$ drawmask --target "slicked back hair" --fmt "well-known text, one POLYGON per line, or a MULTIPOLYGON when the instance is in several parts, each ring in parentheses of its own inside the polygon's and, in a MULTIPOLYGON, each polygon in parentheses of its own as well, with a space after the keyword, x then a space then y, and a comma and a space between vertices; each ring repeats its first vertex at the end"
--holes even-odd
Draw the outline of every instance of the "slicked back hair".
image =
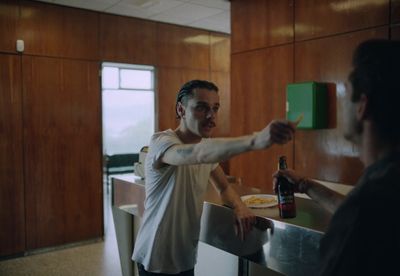
POLYGON ((193 96, 194 90, 198 88, 203 89, 207 89, 211 91, 216 91, 214 92, 218 93, 218 87, 213 83, 208 81, 202 80, 193 80, 186 82, 180 89, 177 95, 175 111, 178 119, 179 117, 177 110, 177 106, 179 102, 180 102, 185 105, 186 105, 188 99, 193 96))

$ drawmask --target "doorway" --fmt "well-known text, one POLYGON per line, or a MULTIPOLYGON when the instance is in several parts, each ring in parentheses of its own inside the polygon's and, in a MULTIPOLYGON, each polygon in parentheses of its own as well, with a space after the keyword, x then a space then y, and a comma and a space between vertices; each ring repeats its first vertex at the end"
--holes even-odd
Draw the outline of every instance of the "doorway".
MULTIPOLYGON (((104 62, 101 69, 102 113, 102 137, 104 165, 103 189, 104 201, 104 229, 106 241, 108 235, 115 235, 111 210, 111 191, 110 178, 119 174, 128 173, 133 173, 134 162, 137 162, 140 150, 143 146, 147 146, 155 129, 155 80, 154 67, 150 66, 104 62)), ((115 240, 115 236, 110 238, 115 240)))
POLYGON ((111 155, 129 153, 139 153, 141 148, 148 144, 151 136, 154 132, 155 124, 155 104, 154 81, 154 66, 135 65, 115 63, 102 63, 102 101, 103 141, 103 154, 111 155))

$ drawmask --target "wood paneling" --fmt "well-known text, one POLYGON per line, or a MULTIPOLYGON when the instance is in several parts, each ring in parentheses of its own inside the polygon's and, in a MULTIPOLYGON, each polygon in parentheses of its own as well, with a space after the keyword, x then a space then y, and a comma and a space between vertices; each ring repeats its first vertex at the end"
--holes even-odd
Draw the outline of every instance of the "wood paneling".
POLYGON ((99 32, 98 23, 98 13, 83 10, 39 3, 31 1, 21 1, 21 18, 18 33, 18 37, 25 41, 25 54, 88 59, 96 60, 99 56, 98 37, 99 32))
POLYGON ((329 0, 325 1, 315 0, 296 0, 295 5, 295 38, 297 41, 340 33, 341 33, 388 24, 389 12, 389 0, 366 0, 329 0))
MULTIPOLYGON (((400 0, 338 0, 321 1, 313 0, 272 1, 252 0, 248 1, 232 0, 231 5, 232 38, 231 95, 231 130, 233 135, 241 135, 253 131, 250 126, 254 125, 253 121, 262 121, 255 116, 263 113, 260 108, 265 98, 256 91, 279 91, 270 87, 276 81, 267 74, 263 75, 265 71, 269 73, 270 68, 266 66, 274 56, 260 53, 271 51, 276 44, 290 44, 295 46, 293 68, 283 69, 278 66, 273 69, 273 74, 287 80, 280 90, 285 92, 285 87, 293 75, 295 82, 310 81, 329 82, 329 128, 324 130, 302 131, 297 132, 292 154, 295 158, 294 164, 297 171, 305 175, 323 180, 352 184, 358 178, 362 168, 353 145, 342 138, 341 129, 343 125, 343 101, 344 85, 350 66, 352 51, 360 41, 370 38, 388 38, 389 23, 400 22, 400 0), (280 40, 270 36, 278 32, 282 34, 280 40), (300 43, 293 42, 293 32, 290 28, 294 28, 295 41, 304 41, 300 43)), ((259 186, 265 174, 266 179, 271 179, 265 172, 265 168, 257 168, 265 156, 251 153, 233 159, 231 163, 231 175, 244 176, 244 185, 259 186)), ((400 38, 399 29, 394 23, 391 27, 391 39, 400 38)), ((274 110, 267 114, 269 119, 281 117, 284 113, 274 110)), ((275 102, 283 101, 285 95, 281 94, 275 102)), ((267 170, 272 166, 269 164, 276 161, 268 161, 267 170)), ((276 160, 275 156, 269 160, 276 160)))
POLYGON ((21 79, 21 72, 20 57, 13 55, 6 55, 0 54, 0 153, 0 204, 1 202, 0 215, 1 226, 0 229, 0 256, 9 255, 23 252, 25 249, 25 225, 24 202, 23 169, 22 134, 21 79))
POLYGON ((393 23, 400 22, 400 0, 391 0, 391 22, 393 23))
POLYGON ((156 50, 156 23, 154 22, 119 16, 100 14, 100 37, 101 59, 108 61, 115 61, 139 64, 155 64, 156 58, 155 52, 156 50))
POLYGON ((179 121, 176 117, 175 108, 176 101, 176 97, 177 93, 184 82, 182 75, 182 70, 169 68, 159 68, 157 71, 157 108, 158 128, 159 130, 174 129, 179 125, 179 121))
POLYGON ((195 29, 165 24, 157 23, 157 65, 161 66, 185 68, 199 70, 210 70, 210 41, 209 32, 195 29))
POLYGON ((0 147, 2 154, 0 172, 0 211, 2 224, 0 237, 1 247, 0 254, 5 255, 99 237, 102 235, 101 117, 101 103, 98 71, 101 60, 157 65, 158 121, 159 129, 174 128, 178 122, 175 118, 175 99, 177 91, 184 82, 193 79, 213 79, 221 89, 222 113, 222 123, 216 134, 229 134, 229 36, 212 32, 137 19, 94 12, 33 1, 15 0, 5 0, 0 3, 0 52, 15 52, 16 38, 25 40, 25 49, 21 65, 20 56, 0 58, 1 67, 0 88, 0 147))
POLYGON ((344 121, 343 115, 345 87, 345 82, 351 69, 351 60, 353 51, 361 41, 372 38, 388 38, 388 28, 384 27, 365 31, 361 31, 343 35, 297 43, 295 45, 295 82, 315 80, 322 82, 335 83, 337 88, 336 103, 330 103, 330 105, 336 105, 337 115, 337 123, 336 127, 331 129, 300 131, 296 134, 295 147, 295 169, 300 173, 309 177, 335 182, 339 182, 349 184, 354 184, 360 175, 362 169, 362 165, 358 158, 358 154, 353 144, 345 140, 342 133, 344 121), (336 46, 341 44, 341 48, 336 46))
POLYGON ((158 85, 157 94, 157 101, 158 109, 157 107, 158 119, 158 129, 161 130, 170 129, 168 128, 175 129, 179 125, 179 121, 176 117, 175 108, 176 100, 176 96, 181 86, 188 81, 194 79, 200 79, 207 80, 210 78, 210 74, 208 70, 193 70, 177 68, 162 67, 158 69, 157 75, 158 85))
POLYGON ((230 36, 213 33, 210 33, 210 67, 211 71, 215 71, 230 72, 230 36))
POLYGON ((17 28, 17 24, 19 16, 19 1, 11 0, 5 0, 0 2, 0 38, 1 36, 0 43, 0 51, 7 52, 16 53, 17 28))
POLYGON ((25 189, 26 205, 27 249, 31 249, 62 244, 102 236, 102 202, 101 149, 100 92, 98 77, 98 63, 72 60, 24 56, 23 60, 24 106, 24 139, 26 185, 25 189))
POLYGON ((288 43, 293 41, 293 0, 282 0, 278 1, 272 0, 232 0, 231 5, 232 47, 233 53, 254 49, 261 48, 273 45, 288 43))
POLYGON ((225 137, 230 136, 230 108, 231 104, 230 97, 230 78, 229 73, 223 72, 211 72, 210 80, 216 84, 219 88, 220 106, 217 119, 217 126, 213 134, 214 137, 225 137))
POLYGON ((219 88, 220 104, 221 104, 218 116, 217 127, 213 134, 214 136, 223 137, 230 136, 230 104, 231 106, 230 97, 230 37, 226 35, 219 34, 210 32, 210 65, 211 71, 210 80, 216 84, 219 88))
MULTIPOLYGON (((285 118, 285 109, 286 103, 285 90, 286 84, 292 82, 293 78, 293 45, 286 45, 245 53, 236 54, 232 55, 231 95, 231 130, 234 135, 241 135, 250 134, 263 128, 274 119, 285 118)), ((276 170, 278 157, 285 154, 288 158, 289 166, 292 166, 293 155, 292 142, 284 146, 274 146, 264 151, 251 152, 231 159, 231 174, 242 178, 244 185, 269 189, 272 189, 272 173, 276 170)))

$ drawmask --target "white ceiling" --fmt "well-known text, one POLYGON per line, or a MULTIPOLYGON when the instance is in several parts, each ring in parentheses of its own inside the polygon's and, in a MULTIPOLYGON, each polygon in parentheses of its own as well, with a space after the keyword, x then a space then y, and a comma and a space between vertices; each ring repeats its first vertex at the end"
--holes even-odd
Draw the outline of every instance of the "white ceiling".
POLYGON ((38 1, 52 3, 67 6, 109 13, 140 18, 186 26, 221 32, 226 33, 230 33, 230 2, 227 0, 35 0, 38 1))

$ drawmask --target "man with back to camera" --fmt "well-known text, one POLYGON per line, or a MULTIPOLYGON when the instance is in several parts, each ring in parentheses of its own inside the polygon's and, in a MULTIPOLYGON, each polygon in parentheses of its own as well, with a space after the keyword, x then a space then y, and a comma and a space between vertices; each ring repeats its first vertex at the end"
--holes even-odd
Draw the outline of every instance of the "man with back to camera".
POLYGON ((177 117, 181 120, 178 128, 174 130, 168 130, 156 133, 152 136, 145 162, 145 183, 146 192, 145 209, 141 226, 137 238, 132 259, 137 262, 140 275, 194 275, 201 216, 204 195, 210 178, 211 178, 223 201, 233 208, 236 219, 236 229, 239 236, 243 239, 245 234, 250 232, 255 221, 255 217, 228 183, 225 174, 217 163, 248 151, 265 149, 275 144, 284 144, 291 140, 294 134, 295 127, 293 123, 283 120, 273 121, 261 131, 252 135, 230 138, 209 138, 213 129, 216 125, 216 118, 220 106, 218 92, 218 88, 211 82, 199 80, 192 80, 183 85, 177 96, 176 109, 177 117))
POLYGON ((279 171, 275 173, 275 183, 277 176, 282 175, 294 184, 298 192, 305 193, 324 207, 334 214, 328 229, 321 241, 320 248, 320 256, 319 275, 394 275, 398 269, 398 262, 400 258, 400 209, 399 205, 400 185, 400 113, 399 109, 400 99, 400 41, 378 40, 370 40, 360 44, 353 55, 353 70, 350 74, 345 109, 346 127, 344 137, 360 147, 360 159, 366 167, 361 177, 355 187, 346 197, 327 188, 316 182, 298 175, 292 170, 279 171))

